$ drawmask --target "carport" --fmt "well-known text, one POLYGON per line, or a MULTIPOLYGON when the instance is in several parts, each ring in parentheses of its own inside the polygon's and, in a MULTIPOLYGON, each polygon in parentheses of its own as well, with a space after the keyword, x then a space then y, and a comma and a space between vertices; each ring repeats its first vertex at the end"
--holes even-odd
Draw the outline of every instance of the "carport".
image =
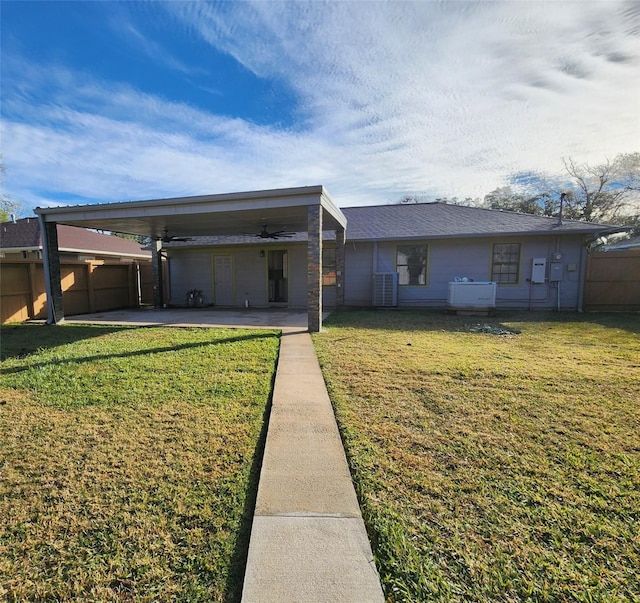
POLYGON ((336 247, 336 306, 342 305, 344 297, 344 251, 346 219, 322 186, 296 188, 112 203, 46 208, 36 208, 41 224, 48 318, 48 324, 58 324, 64 320, 64 312, 56 225, 61 224, 145 236, 153 238, 154 292, 154 305, 158 308, 162 307, 162 239, 168 234, 173 237, 224 236, 254 232, 261 224, 286 225, 287 230, 307 233, 307 302, 308 328, 310 332, 320 331, 322 324, 322 248, 324 231, 335 231, 336 247))

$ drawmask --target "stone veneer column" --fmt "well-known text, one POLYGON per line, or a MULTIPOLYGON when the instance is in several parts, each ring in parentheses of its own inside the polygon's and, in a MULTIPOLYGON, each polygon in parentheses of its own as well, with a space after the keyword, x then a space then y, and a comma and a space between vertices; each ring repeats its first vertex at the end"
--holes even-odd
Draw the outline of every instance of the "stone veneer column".
POLYGON ((336 227, 336 252, 335 257, 336 267, 336 308, 339 309, 344 306, 344 281, 345 259, 345 229, 340 226, 336 227))
POLYGON ((308 284, 308 326, 309 332, 320 332, 322 325, 322 209, 320 204, 316 205, 312 205, 308 207, 308 241, 307 262, 308 284))
POLYGON ((162 241, 158 240, 155 240, 152 245, 152 269, 153 291, 153 300, 154 308, 161 309, 164 307, 164 295, 162 257, 161 253, 162 245, 162 241))
POLYGON ((60 260, 58 246, 57 223, 53 222, 45 222, 44 218, 40 215, 39 219, 43 253, 43 263, 45 283, 45 287, 47 299, 47 324, 58 324, 64 320, 63 296, 62 292, 60 260))

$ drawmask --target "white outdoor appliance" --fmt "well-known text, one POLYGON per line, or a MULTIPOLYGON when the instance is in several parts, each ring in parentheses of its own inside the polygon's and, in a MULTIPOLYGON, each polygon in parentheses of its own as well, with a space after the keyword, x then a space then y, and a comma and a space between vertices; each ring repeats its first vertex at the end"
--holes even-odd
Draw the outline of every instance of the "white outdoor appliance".
POLYGON ((496 287, 496 282, 470 281, 457 281, 448 283, 448 293, 447 308, 454 310, 490 310, 495 309, 496 287))

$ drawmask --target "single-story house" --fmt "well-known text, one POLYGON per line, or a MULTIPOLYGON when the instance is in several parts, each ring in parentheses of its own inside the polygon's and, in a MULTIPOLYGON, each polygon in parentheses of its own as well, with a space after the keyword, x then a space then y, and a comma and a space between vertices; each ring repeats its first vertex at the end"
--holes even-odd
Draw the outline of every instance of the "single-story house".
MULTIPOLYGON (((322 308, 349 307, 445 308, 452 305, 452 290, 463 291, 461 306, 493 305, 498 308, 581 309, 588 243, 599 237, 624 230, 620 227, 441 203, 393 204, 338 209, 322 186, 59 208, 36 209, 47 233, 56 222, 140 234, 153 237, 156 272, 168 270, 168 292, 162 291, 162 279, 157 278, 157 305, 188 305, 189 292, 200 291, 203 304, 224 307, 275 307, 308 308, 310 331, 320 329, 322 308)), ((55 245, 47 244, 51 273, 55 275, 55 245)), ((51 323, 63 316, 62 307, 51 307, 51 323)))
MULTIPOLYGON (((511 212, 437 203, 419 203, 342 208, 347 224, 344 257, 344 306, 359 307, 384 306, 445 308, 449 303, 450 283, 470 283, 469 289, 481 289, 471 284, 495 282, 495 306, 499 308, 579 309, 588 243, 602 234, 617 229, 604 225, 566 220, 559 224, 558 219, 511 212), (385 287, 393 290, 384 298, 385 287)), ((252 235, 201 237, 167 244, 169 304, 184 305, 188 290, 202 290, 205 304, 225 306, 277 306, 306 307, 306 233, 296 233, 280 238, 260 238, 252 235)), ((330 233, 325 236, 322 261, 323 307, 336 308, 336 246, 330 233)))
MULTIPOLYGON (((119 237, 103 234, 78 227, 58 224, 57 229, 59 251, 61 259, 82 261, 105 260, 113 260, 126 262, 151 260, 151 252, 142 245, 133 241, 119 237)), ((42 250, 43 246, 40 225, 37 217, 27 218, 0 223, 0 258, 13 259, 42 259, 42 250)))

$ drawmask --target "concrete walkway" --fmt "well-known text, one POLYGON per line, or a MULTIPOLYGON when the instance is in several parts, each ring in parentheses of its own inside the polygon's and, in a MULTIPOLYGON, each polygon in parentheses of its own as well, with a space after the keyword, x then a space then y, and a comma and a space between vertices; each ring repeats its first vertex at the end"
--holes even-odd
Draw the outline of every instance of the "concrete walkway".
POLYGON ((264 456, 251 535, 242 599, 242 603, 350 603, 382 603, 384 599, 334 415, 310 336, 306 331, 283 332, 264 456))

